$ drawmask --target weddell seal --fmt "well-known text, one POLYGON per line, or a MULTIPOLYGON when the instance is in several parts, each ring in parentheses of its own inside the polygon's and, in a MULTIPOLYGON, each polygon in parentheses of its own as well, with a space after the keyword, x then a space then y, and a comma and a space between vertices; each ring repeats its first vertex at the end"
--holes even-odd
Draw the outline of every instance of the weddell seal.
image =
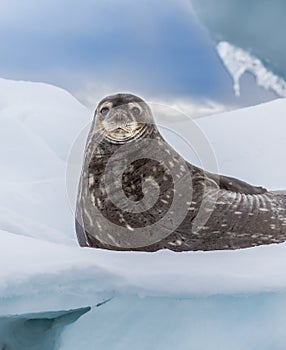
POLYGON ((150 107, 139 97, 128 94, 117 94, 103 99, 98 105, 86 144, 83 166, 79 186, 76 213, 76 232, 80 246, 120 250, 156 251, 160 249, 169 249, 174 251, 235 249, 273 243, 278 243, 286 240, 286 195, 270 192, 261 187, 255 187, 240 180, 207 172, 185 161, 162 137, 155 124, 150 107))

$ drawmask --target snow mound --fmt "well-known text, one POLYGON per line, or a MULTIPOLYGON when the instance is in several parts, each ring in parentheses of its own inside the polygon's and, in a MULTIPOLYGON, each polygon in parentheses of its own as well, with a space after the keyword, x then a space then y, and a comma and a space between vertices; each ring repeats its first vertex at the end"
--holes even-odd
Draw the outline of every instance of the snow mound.
MULTIPOLYGON (((14 129, 15 137, 12 136, 11 130, 7 133, 14 141, 21 132, 25 131, 24 136, 29 137, 31 142, 37 142, 41 151, 53 152, 58 159, 65 160, 68 154, 72 141, 79 131, 90 119, 92 114, 69 93, 63 89, 43 83, 39 83, 20 81, 13 81, 0 78, 0 89, 1 93, 0 100, 0 119, 8 118, 14 129), (18 131, 19 127, 23 128, 18 131)), ((21 139, 15 144, 20 145, 21 139)), ((27 153, 31 157, 31 153, 27 153)))
POLYGON ((78 133, 91 118, 91 113, 66 91, 46 84, 27 82, 19 82, 0 79, 0 137, 4 146, 0 151, 1 162, 0 167, 1 172, 0 189, 1 196, 0 207, 0 228, 15 233, 58 241, 68 241, 73 234, 72 213, 69 206, 66 194, 64 173, 66 160, 72 143, 78 133))
POLYGON ((286 99, 278 99, 274 101, 210 117, 201 118, 197 121, 200 128, 204 133, 208 139, 215 155, 217 159, 219 173, 242 179, 255 185, 260 185, 272 190, 286 190, 286 165, 285 158, 286 140, 285 136, 286 124, 285 112, 286 108, 286 99))

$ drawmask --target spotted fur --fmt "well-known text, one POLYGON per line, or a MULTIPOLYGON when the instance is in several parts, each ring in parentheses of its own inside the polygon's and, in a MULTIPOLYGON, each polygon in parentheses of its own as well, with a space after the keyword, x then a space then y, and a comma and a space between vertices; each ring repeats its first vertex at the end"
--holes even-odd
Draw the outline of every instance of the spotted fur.
MULTIPOLYGON (((186 162, 186 166, 179 164, 181 157, 161 136, 154 123, 146 125, 141 133, 132 139, 128 138, 129 149, 120 155, 118 161, 128 158, 133 152, 141 152, 136 147, 137 140, 147 137, 158 140, 163 152, 169 156, 168 169, 155 160, 146 158, 140 158, 128 165, 123 174, 122 179, 114 178, 114 182, 121 181, 123 190, 127 198, 135 203, 140 202, 144 196, 153 195, 143 191, 143 182, 156 182, 159 186, 158 198, 152 208, 133 213, 118 208, 109 198, 106 188, 104 175, 109 158, 116 152, 119 146, 116 142, 111 142, 103 136, 100 141, 95 142, 95 138, 100 134, 95 120, 88 138, 78 196, 76 220, 76 229, 79 242, 81 246, 119 250, 131 250, 154 251, 161 249, 168 249, 176 251, 235 249, 250 247, 265 244, 278 243, 286 240, 286 194, 270 192, 261 187, 256 187, 234 178, 208 173, 197 167, 186 162), (148 227, 165 216, 175 195, 183 196, 183 193, 176 193, 170 169, 176 168, 176 181, 184 181, 185 166, 191 175, 193 193, 192 198, 181 205, 188 208, 186 216, 179 226, 160 241, 146 246, 130 248, 122 248, 119 243, 121 238, 102 224, 100 217, 94 217, 92 213, 93 206, 97 208, 102 216, 119 227, 125 228, 126 232, 133 232, 137 228, 148 227), (207 221, 201 225, 194 226, 198 213, 202 210, 210 214, 207 221), (99 238, 104 233, 109 239, 110 244, 103 243, 99 238)), ((150 108, 138 96, 119 94, 104 99, 99 105, 98 110, 102 104, 110 103, 114 106, 119 107, 125 103, 140 102, 143 106, 146 120, 152 120, 150 108)), ((146 228, 146 235, 151 234, 146 228)))

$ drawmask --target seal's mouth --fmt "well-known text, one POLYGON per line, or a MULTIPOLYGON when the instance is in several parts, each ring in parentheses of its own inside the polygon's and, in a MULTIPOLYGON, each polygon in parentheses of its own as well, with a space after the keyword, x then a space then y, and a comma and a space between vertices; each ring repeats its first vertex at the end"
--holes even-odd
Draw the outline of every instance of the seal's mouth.
POLYGON ((105 128, 105 134, 107 139, 114 142, 126 142, 130 140, 132 140, 143 133, 145 129, 144 125, 138 125, 134 128, 130 129, 123 126, 119 126, 111 130, 106 130, 105 128))

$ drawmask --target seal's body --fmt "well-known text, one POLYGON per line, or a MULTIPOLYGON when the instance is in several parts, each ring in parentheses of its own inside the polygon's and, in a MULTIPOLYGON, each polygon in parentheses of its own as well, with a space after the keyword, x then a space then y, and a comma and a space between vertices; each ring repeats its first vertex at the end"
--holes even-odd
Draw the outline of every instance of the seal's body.
POLYGON ((234 249, 286 241, 286 195, 269 192, 265 188, 252 186, 240 180, 208 173, 188 163, 163 139, 154 123, 151 111, 147 104, 137 96, 120 94, 105 98, 98 106, 86 146, 84 163, 79 186, 76 217, 76 230, 80 245, 106 249, 154 251, 165 248, 176 251, 199 250, 234 249))

